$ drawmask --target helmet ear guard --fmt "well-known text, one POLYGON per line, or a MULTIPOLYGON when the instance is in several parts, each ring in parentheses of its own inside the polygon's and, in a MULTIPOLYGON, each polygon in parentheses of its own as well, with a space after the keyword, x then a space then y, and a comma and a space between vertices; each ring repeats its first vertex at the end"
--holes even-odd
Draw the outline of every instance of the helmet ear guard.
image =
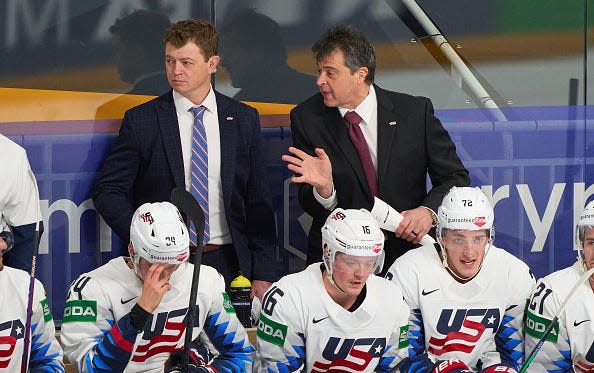
POLYGON ((575 246, 578 252, 577 259, 581 261, 583 265, 585 270, 587 270, 584 256, 583 251, 583 243, 587 227, 588 228, 594 228, 594 201, 590 201, 586 206, 580 214, 578 221, 576 225, 575 242, 575 246))
POLYGON ((130 230, 130 237, 131 251, 133 254, 133 260, 136 272, 140 257, 151 263, 180 264, 186 262, 189 257, 189 235, 180 213, 174 205, 168 202, 145 203, 137 209, 133 215, 130 230))
POLYGON ((327 219, 322 229, 322 241, 323 259, 329 279, 333 283, 332 275, 336 254, 340 252, 344 254, 354 256, 377 257, 377 261, 374 269, 374 273, 379 273, 383 267, 384 257, 384 235, 376 220, 369 211, 363 209, 359 210, 353 209, 344 210, 339 208, 333 211, 327 219))

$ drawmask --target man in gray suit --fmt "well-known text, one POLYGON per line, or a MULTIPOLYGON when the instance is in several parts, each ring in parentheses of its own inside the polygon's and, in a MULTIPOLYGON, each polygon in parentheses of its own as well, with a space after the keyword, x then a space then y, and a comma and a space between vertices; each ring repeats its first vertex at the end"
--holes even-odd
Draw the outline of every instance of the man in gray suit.
POLYGON ((359 208, 372 209, 375 197, 379 197, 402 214, 404 218, 393 234, 387 236, 385 271, 397 257, 416 245, 436 222, 435 212, 448 190, 453 186, 466 186, 470 183, 468 173, 456 153, 455 146, 440 122, 433 114, 433 108, 430 99, 385 90, 374 84, 376 62, 374 47, 364 35, 352 26, 337 26, 327 31, 312 47, 318 68, 317 85, 320 92, 293 109, 291 113, 291 125, 294 147, 289 148, 290 155, 283 156, 290 170, 296 173, 292 181, 300 184, 299 195, 300 204, 313 219, 308 239, 308 263, 320 261, 322 252, 320 229, 329 213, 337 207, 345 209, 359 208), (433 187, 427 192, 426 183, 428 173, 433 187))

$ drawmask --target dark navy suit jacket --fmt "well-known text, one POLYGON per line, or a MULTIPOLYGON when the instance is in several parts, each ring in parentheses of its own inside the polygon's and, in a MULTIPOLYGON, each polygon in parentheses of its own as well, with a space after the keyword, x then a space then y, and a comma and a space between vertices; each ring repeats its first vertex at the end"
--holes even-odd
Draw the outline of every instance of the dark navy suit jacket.
MULTIPOLYGON (((185 187, 184 169, 179 129, 172 91, 165 94, 126 112, 116 141, 105 161, 93 194, 95 207, 107 223, 125 242, 129 242, 129 232, 132 215, 137 207, 147 202, 170 201, 170 191, 175 187, 185 187)), ((276 233, 274 217, 265 175, 261 144, 259 116, 255 109, 216 92, 221 152, 221 177, 224 208, 233 243, 242 272, 252 279, 275 281, 275 256, 276 233)))

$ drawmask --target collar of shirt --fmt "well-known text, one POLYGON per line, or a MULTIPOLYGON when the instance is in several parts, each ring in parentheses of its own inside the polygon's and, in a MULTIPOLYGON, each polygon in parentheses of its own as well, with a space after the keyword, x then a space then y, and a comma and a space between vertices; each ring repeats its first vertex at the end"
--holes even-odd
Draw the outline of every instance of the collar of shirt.
POLYGON ((195 104, 181 94, 173 90, 173 98, 177 113, 189 112, 190 108, 201 105, 205 107, 207 111, 212 113, 216 113, 216 97, 211 85, 209 92, 203 101, 203 102, 199 104, 195 104))
MULTIPOLYGON (((365 124, 371 123, 373 115, 373 113, 377 111, 377 98, 375 90, 373 85, 371 85, 367 96, 354 110, 362 119, 365 124)), ((349 111, 352 109, 347 109, 342 107, 338 107, 339 111, 342 117, 349 111)))

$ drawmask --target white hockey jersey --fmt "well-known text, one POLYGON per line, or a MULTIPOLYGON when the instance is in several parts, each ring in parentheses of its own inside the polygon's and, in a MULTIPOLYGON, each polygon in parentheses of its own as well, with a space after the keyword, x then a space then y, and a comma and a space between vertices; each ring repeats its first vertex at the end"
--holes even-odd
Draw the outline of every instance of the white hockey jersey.
POLYGON ((272 372, 288 372, 301 370, 304 366, 306 372, 326 372, 330 371, 353 372, 391 371, 407 354, 408 343, 406 336, 409 311, 398 288, 384 279, 373 275, 369 277, 366 286, 366 297, 360 306, 351 313, 333 301, 324 287, 320 263, 314 263, 301 272, 286 276, 272 285, 264 297, 257 330, 257 349, 259 353, 259 371, 272 372))
MULTIPOLYGON (((589 281, 584 281, 568 301, 555 326, 529 367, 528 372, 594 372, 594 294, 589 281)), ((528 355, 543 335, 544 330, 549 326, 555 314, 571 289, 577 282, 584 272, 581 262, 577 261, 573 266, 554 272, 539 280, 532 296, 527 310, 525 351, 528 355)))
POLYGON ((457 281, 444 267, 434 246, 428 245, 411 250, 397 259, 390 268, 386 277, 401 287, 405 299, 411 309, 411 318, 409 326, 409 337, 411 356, 427 353, 431 360, 461 359, 472 369, 479 372, 491 366, 502 365, 518 369, 523 359, 523 319, 526 303, 534 287, 535 281, 527 265, 512 255, 492 245, 485 256, 481 270, 473 279, 463 284, 457 281))
MULTIPOLYGON (((162 372, 166 361, 172 350, 183 348, 185 329, 183 321, 187 313, 193 270, 193 264, 182 264, 170 277, 171 289, 165 293, 161 303, 146 323, 144 329, 138 334, 129 321, 130 312, 142 293, 142 282, 128 266, 124 258, 119 257, 88 273, 81 275, 70 287, 63 318, 61 339, 67 358, 76 365, 79 372, 162 372)), ((254 352, 246 333, 237 318, 225 290, 224 282, 221 275, 212 267, 201 266, 197 298, 197 311, 192 339, 196 340, 201 332, 205 332, 219 354, 211 363, 214 368, 226 372, 251 372, 254 352)))
POLYGON ((12 226, 20 226, 34 223, 41 219, 39 215, 39 201, 35 187, 35 182, 27 156, 25 149, 4 136, 0 134, 0 174, 2 178, 0 185, 0 217, 7 223, 12 226))
MULTIPOLYGON (((7 372, 20 372, 24 347, 25 325, 26 325, 30 276, 24 271, 5 266, 0 272, 0 371, 7 372)), ((44 287, 39 280, 35 280, 32 308, 31 326, 28 363, 29 371, 40 372, 64 372, 62 349, 55 338, 55 328, 50 308, 46 298, 44 287)))

